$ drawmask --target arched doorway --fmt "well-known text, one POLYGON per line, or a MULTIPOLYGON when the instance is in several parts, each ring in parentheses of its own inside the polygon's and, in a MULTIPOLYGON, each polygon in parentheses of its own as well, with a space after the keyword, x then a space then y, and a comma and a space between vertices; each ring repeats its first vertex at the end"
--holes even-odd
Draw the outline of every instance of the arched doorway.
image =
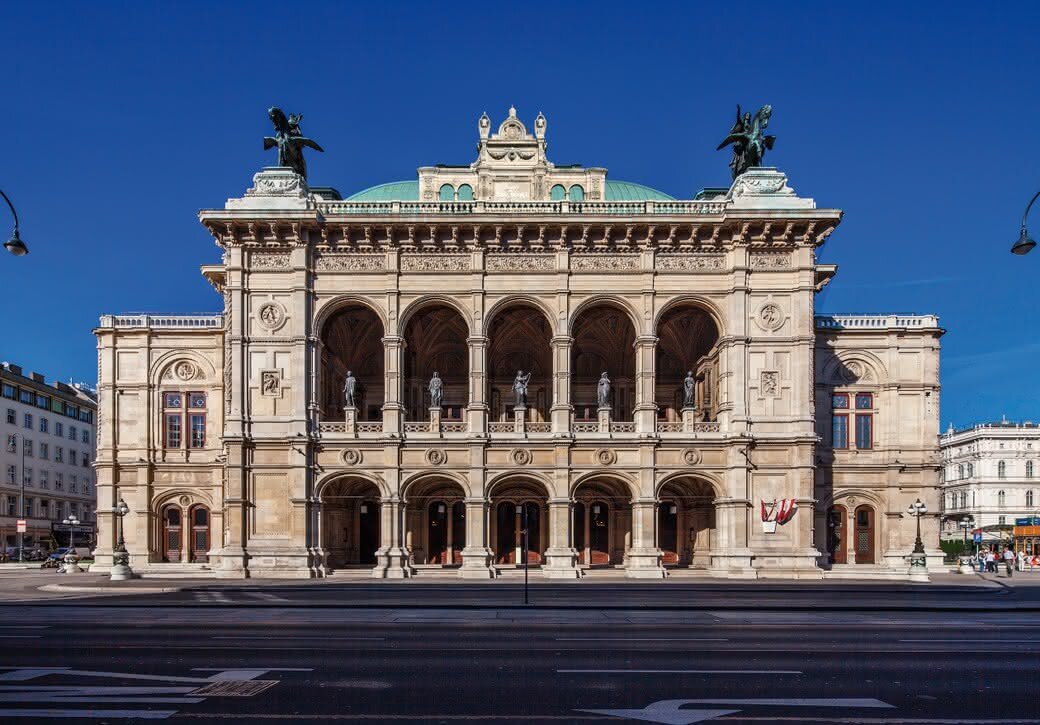
POLYGON ((855 509, 854 520, 855 564, 875 564, 876 560, 875 551, 875 523, 876 519, 874 507, 867 505, 860 505, 855 509))
POLYGON ((339 310, 330 317, 322 328, 321 368, 322 372, 321 405, 323 418, 327 420, 344 420, 344 381, 349 370, 356 381, 356 406, 358 410, 358 421, 378 421, 382 419, 382 408, 384 401, 384 369, 385 363, 382 339, 384 332, 380 317, 369 308, 358 305, 352 305, 339 310))
POLYGON ((548 497, 545 487, 536 482, 523 480, 503 483, 494 487, 491 498, 493 515, 491 519, 492 529, 490 539, 494 545, 495 563, 503 566, 523 564, 522 554, 525 513, 528 533, 528 565, 541 565, 544 561, 544 554, 548 541, 547 511, 548 497))
POLYGON ((613 420, 631 421, 635 402, 635 330, 627 312, 610 304, 597 304, 582 311, 575 320, 572 333, 573 337, 571 376, 571 398, 577 420, 595 420, 597 416, 597 384, 603 371, 607 373, 611 381, 613 420))
POLYGON ((423 480, 408 486, 405 498, 405 545, 411 555, 412 564, 420 566, 455 566, 462 564, 462 551, 466 545, 465 493, 460 485, 452 481, 438 480, 423 480))
POLYGON ((488 375, 488 403, 490 407, 490 420, 503 421, 512 420, 515 401, 513 382, 518 370, 530 375, 527 400, 528 420, 532 422, 548 422, 552 403, 552 377, 553 373, 550 323, 541 311, 529 305, 516 305, 496 313, 489 325, 489 343, 487 363, 488 375))
POLYGON ((577 553, 579 564, 583 566, 600 566, 623 565, 625 556, 631 545, 632 512, 629 492, 623 484, 607 479, 597 479, 581 483, 576 489, 574 495, 575 502, 572 511, 572 544, 577 553))
POLYGON ((325 566, 331 569, 354 566, 370 566, 376 564, 376 553, 380 545, 380 495, 377 486, 368 480, 347 477, 330 482, 323 487, 320 497, 320 512, 321 544, 325 554, 325 566))
POLYGON ((202 562, 208 562, 208 552, 210 548, 210 511, 205 505, 195 505, 189 511, 189 519, 191 530, 189 542, 189 561, 193 563, 202 562))
POLYGON ((662 551, 662 564, 667 565, 706 568, 711 565, 711 553, 715 545, 716 531, 715 496, 713 487, 705 480, 684 477, 672 480, 663 485, 659 493, 658 514, 658 546, 662 551))
POLYGON ((846 564, 848 560, 847 524, 848 514, 846 507, 836 503, 830 507, 828 511, 827 527, 828 537, 828 550, 830 554, 832 564, 846 564))
POLYGON ((174 563, 182 562, 183 538, 182 510, 175 504, 169 504, 162 509, 161 516, 163 524, 161 552, 162 561, 174 563))
POLYGON ((442 380, 442 419, 462 421, 468 401, 469 372, 467 339, 469 331, 465 320, 454 308, 444 305, 432 305, 412 314, 405 327, 404 369, 402 400, 407 412, 407 421, 428 421, 430 404, 429 383, 435 371, 442 380))
POLYGON ((685 406, 685 379, 692 371, 694 378, 694 405, 697 421, 713 421, 717 419, 718 401, 717 381, 719 331, 712 317, 702 309, 693 305, 681 305, 668 310, 659 321, 657 332, 655 401, 658 407, 658 416, 664 421, 681 421, 681 411, 685 406))

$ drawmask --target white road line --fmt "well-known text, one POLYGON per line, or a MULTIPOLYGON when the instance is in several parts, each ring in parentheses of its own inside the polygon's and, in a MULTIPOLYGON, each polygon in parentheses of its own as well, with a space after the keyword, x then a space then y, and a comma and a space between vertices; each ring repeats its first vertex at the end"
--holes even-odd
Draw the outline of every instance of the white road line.
POLYGON ((68 709, 38 709, 16 708, 1 708, 0 713, 0 718, 31 718, 35 719, 52 718, 60 718, 103 719, 107 718, 118 719, 166 719, 176 714, 176 710, 163 711, 157 710, 111 710, 89 709, 74 710, 68 709))
POLYGON ((0 639, 13 639, 36 638, 41 638, 41 635, 14 635, 0 634, 0 639))
POLYGON ((949 644, 972 643, 1003 644, 1007 645, 1014 644, 1023 644, 1040 645, 1040 640, 1023 640, 1001 639, 901 639, 897 642, 904 643, 944 643, 949 644))
POLYGON ((38 625, 0 625, 0 629, 46 629, 50 626, 38 625))
POLYGON ((557 674, 731 674, 735 675, 758 674, 788 674, 801 675, 803 671, 787 670, 700 670, 642 669, 556 669, 557 674))
POLYGON ((284 640, 309 640, 332 641, 385 641, 384 637, 342 637, 314 635, 302 635, 298 636, 288 635, 247 635, 227 636, 212 636, 211 639, 218 640, 249 640, 253 641, 284 640))
POLYGON ((724 638, 651 638, 629 637, 556 637, 556 641, 623 642, 726 642, 730 640, 724 638))
POLYGON ((273 594, 262 592, 244 592, 245 595, 251 597, 267 601, 288 603, 290 600, 278 596, 273 594))

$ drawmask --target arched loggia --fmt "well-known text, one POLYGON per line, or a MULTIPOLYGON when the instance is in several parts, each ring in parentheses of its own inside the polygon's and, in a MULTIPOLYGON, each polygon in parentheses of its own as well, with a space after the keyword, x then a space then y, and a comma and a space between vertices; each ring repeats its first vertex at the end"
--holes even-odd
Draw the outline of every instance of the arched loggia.
POLYGON ((683 407, 693 407, 696 411, 696 421, 713 421, 717 419, 718 403, 718 350, 719 330, 710 314, 695 304, 677 305, 665 313, 658 324, 657 332, 655 400, 660 418, 669 421, 679 421, 683 407), (692 401, 686 401, 685 380, 691 372, 694 380, 692 401))
POLYGON ((636 368, 635 329, 628 314, 612 304, 602 303, 583 309, 576 318, 573 329, 571 396, 576 420, 596 420, 598 406, 597 385, 602 373, 606 372, 611 382, 611 402, 613 419, 623 421, 632 420, 636 389, 635 372, 636 368))
POLYGON ((468 401, 468 379, 469 373, 467 337, 468 329, 465 321, 459 312, 447 305, 436 304, 417 311, 409 317, 405 330, 404 371, 402 398, 409 420, 419 421, 427 419, 431 401, 429 390, 430 379, 436 371, 442 382, 442 417, 446 420, 461 420, 468 401))
POLYGON ((515 400, 513 383, 518 371, 530 376, 527 400, 528 420, 534 422, 547 421, 552 400, 552 365, 551 332, 548 320, 541 311, 529 305, 511 306, 496 314, 489 325, 488 374, 488 399, 492 420, 503 421, 512 419, 515 400))
POLYGON ((344 415, 344 382, 349 371, 356 380, 356 403, 359 421, 381 421, 384 398, 384 373, 383 326, 378 314, 361 305, 351 305, 335 312, 324 325, 321 332, 322 346, 321 368, 322 372, 321 401, 323 416, 326 420, 342 420, 344 415))

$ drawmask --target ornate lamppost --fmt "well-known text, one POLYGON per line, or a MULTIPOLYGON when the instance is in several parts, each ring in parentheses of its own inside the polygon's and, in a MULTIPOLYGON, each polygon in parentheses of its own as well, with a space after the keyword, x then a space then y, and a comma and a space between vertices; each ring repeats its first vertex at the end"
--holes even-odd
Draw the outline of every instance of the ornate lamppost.
POLYGON ((117 504, 112 510, 117 519, 117 526, 118 530, 117 541, 113 554, 113 564, 110 571, 110 580, 117 581, 130 579, 134 576, 129 564, 129 555, 126 549, 123 531, 123 518, 129 511, 129 507, 121 496, 117 504))
POLYGON ((968 554, 967 543, 967 538, 969 530, 973 529, 975 525, 975 521, 972 515, 968 515, 960 520, 958 524, 963 532, 963 540, 964 544, 961 556, 959 558, 959 567, 960 573, 967 574, 973 574, 974 570, 971 563, 972 555, 968 554))
POLYGON ((1013 254, 1022 255, 1029 253, 1036 245, 1035 241, 1029 237, 1026 224, 1027 218, 1032 205, 1040 195, 1039 190, 1032 198, 1027 206, 1023 215, 1020 230, 1020 235, 1017 241, 1013 245, 1010 250, 1013 254))
POLYGON ((23 256, 28 253, 28 248, 20 238, 19 231, 19 223, 16 211, 8 196, 0 189, 0 194, 6 202, 14 218, 14 227, 12 235, 3 245, 8 251, 16 256, 23 256))
POLYGON ((65 565, 64 572, 68 574, 75 573, 82 573, 83 570, 78 566, 79 557, 76 555, 74 547, 74 527, 80 523, 77 517, 73 514, 63 520, 63 524, 69 526, 69 548, 63 560, 65 565))
POLYGON ((927 505, 918 499, 908 506, 907 513, 916 518, 916 535, 915 544, 910 557, 910 575, 912 580, 922 580, 927 581, 927 559, 921 536, 920 519, 927 511, 927 505))

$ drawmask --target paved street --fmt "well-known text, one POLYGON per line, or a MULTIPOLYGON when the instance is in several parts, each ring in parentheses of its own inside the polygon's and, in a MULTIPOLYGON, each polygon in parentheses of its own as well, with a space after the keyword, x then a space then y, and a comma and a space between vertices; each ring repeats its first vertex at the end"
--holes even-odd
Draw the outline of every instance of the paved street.
POLYGON ((0 720, 116 722, 129 718, 284 721, 561 722, 821 722, 1020 723, 1040 721, 1036 674, 1040 665, 1040 625, 1035 612, 1040 587, 1023 578, 1017 586, 994 582, 917 586, 895 583, 659 583, 655 586, 618 582, 532 585, 531 608, 516 607, 522 589, 514 582, 465 585, 441 583, 212 583, 179 592, 42 600, 0 607, 0 720), (978 611, 933 611, 939 601, 978 611))

